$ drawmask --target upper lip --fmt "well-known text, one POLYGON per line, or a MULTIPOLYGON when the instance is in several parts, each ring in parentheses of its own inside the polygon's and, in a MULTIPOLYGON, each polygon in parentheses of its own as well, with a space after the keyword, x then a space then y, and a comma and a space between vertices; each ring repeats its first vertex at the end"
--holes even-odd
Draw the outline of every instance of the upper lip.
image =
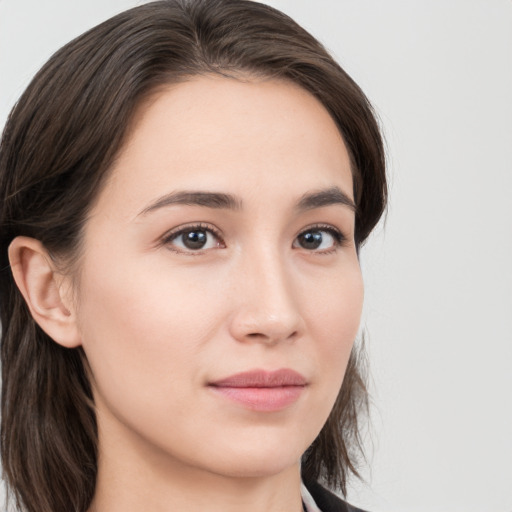
POLYGON ((210 386, 219 387, 225 387, 242 388, 247 387, 258 388, 267 388, 291 386, 305 386, 307 382, 306 378, 295 370, 289 369, 282 369, 271 371, 257 369, 245 372, 237 373, 227 377, 209 383, 210 386))

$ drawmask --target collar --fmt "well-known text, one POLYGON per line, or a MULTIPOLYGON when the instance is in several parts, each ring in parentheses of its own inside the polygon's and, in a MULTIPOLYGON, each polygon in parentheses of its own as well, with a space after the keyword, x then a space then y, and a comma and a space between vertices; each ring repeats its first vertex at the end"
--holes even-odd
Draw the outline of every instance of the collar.
POLYGON ((305 512, 322 512, 318 507, 310 493, 302 481, 301 483, 301 494, 305 512))

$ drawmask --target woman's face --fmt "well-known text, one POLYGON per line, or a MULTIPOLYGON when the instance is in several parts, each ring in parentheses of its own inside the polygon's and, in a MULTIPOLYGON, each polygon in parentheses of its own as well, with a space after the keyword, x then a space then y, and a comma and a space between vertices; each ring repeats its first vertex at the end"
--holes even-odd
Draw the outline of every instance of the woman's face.
POLYGON ((99 426, 100 457, 122 457, 140 464, 157 463, 159 467, 192 469, 222 475, 258 476, 278 473, 297 464, 326 421, 339 390, 360 318, 364 290, 354 240, 351 171, 346 147, 330 115, 313 96, 294 85, 276 81, 244 82, 226 78, 200 77, 161 91, 140 109, 126 143, 86 224, 76 304, 81 341, 90 364, 99 426))

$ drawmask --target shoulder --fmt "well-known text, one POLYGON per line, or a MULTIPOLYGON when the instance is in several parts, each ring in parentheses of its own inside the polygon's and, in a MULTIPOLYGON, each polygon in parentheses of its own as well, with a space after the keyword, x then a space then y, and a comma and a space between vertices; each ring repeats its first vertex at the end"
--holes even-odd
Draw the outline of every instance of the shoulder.
POLYGON ((347 503, 315 481, 308 481, 304 483, 315 502, 322 512, 364 512, 364 511, 347 503))

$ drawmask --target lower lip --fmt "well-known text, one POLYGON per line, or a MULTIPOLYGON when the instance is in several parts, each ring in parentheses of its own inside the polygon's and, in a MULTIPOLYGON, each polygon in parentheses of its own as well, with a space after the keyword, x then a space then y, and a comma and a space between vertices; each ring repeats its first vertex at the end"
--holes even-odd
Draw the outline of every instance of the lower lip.
POLYGON ((305 386, 264 387, 255 388, 247 387, 231 387, 211 386, 212 390, 226 398, 235 402, 250 410, 265 412, 272 412, 282 410, 296 402, 299 398, 305 386))

